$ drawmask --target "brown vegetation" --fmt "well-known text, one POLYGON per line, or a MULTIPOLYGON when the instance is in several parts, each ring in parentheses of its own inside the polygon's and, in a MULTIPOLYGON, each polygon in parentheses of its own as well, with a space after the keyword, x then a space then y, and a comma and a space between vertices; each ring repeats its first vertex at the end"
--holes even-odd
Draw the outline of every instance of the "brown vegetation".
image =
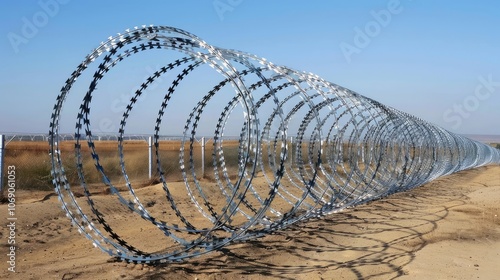
MULTIPOLYGON (((48 190, 53 189, 51 173, 51 159, 49 155, 49 144, 44 142, 14 141, 7 144, 5 154, 5 166, 15 165, 17 172, 17 184, 19 189, 48 190)), ((158 182, 158 172, 156 168, 156 156, 153 148, 153 179, 148 178, 148 144, 144 141, 124 141, 123 147, 124 163, 129 178, 134 182, 144 185, 149 183, 158 182)), ((103 167, 106 174, 114 184, 120 185, 125 183, 120 164, 120 159, 117 141, 95 141, 96 151, 99 155, 99 162, 103 167)), ((163 171, 168 180, 175 181, 183 180, 179 165, 179 157, 180 141, 161 141, 159 145, 159 152, 163 171)), ((74 149, 76 141, 64 141, 59 143, 67 179, 72 186, 80 183, 76 166, 76 159, 74 149)), ((102 182, 102 175, 95 169, 95 162, 92 158, 87 145, 85 141, 81 144, 83 168, 86 183, 91 185, 102 182)), ((235 168, 237 161, 237 141, 224 141, 224 156, 229 160, 226 162, 236 162, 231 168, 235 168)), ((195 171, 199 174, 201 170, 201 147, 197 141, 194 145, 193 159, 195 163, 195 171)), ((205 167, 208 171, 212 165, 212 160, 213 143, 208 143, 206 147, 205 156, 205 167)), ((184 161, 189 162, 189 145, 186 143, 184 161)))

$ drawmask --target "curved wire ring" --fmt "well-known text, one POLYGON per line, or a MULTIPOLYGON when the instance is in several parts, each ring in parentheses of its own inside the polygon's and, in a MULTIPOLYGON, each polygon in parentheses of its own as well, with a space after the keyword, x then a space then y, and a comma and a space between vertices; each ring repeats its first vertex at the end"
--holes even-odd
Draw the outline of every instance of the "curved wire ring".
POLYGON ((217 250, 230 243, 259 237, 301 221, 322 216, 397 192, 414 188, 441 176, 462 170, 500 162, 500 152, 494 148, 458 135, 325 80, 316 75, 276 65, 255 55, 239 51, 214 47, 189 32, 176 28, 164 26, 142 26, 111 37, 91 52, 69 77, 56 100, 51 118, 49 138, 53 183, 64 210, 74 226, 97 247, 110 255, 128 261, 140 263, 158 263, 179 261, 217 250), (106 174, 93 140, 90 113, 92 97, 100 80, 120 62, 135 54, 153 49, 176 51, 185 56, 169 63, 148 77, 132 97, 122 116, 118 133, 119 164, 127 187, 126 191, 120 191, 106 174), (158 172, 166 200, 176 217, 182 222, 183 227, 155 217, 140 200, 127 173, 123 144, 127 122, 136 102, 159 77, 174 71, 180 72, 165 93, 155 122, 154 143, 158 172), (202 65, 210 66, 223 77, 197 104, 190 112, 183 130, 178 162, 189 200, 212 227, 200 227, 184 213, 171 193, 162 165, 160 130, 164 123, 165 110, 173 106, 171 97, 179 91, 179 85, 202 65), (87 186, 82 145, 85 138, 96 169, 113 195, 129 210, 128 215, 137 215, 154 226, 174 242, 166 249, 153 252, 138 249, 117 233, 99 209, 87 186), (67 178, 61 155, 59 127, 63 105, 75 81, 100 60, 80 106, 75 129, 75 164, 88 207, 84 209, 80 205, 67 178), (199 126, 208 105, 221 90, 231 86, 235 93, 222 109, 215 125, 212 160, 215 183, 225 201, 213 201, 206 192, 204 182, 196 175, 194 149, 199 126), (238 160, 228 164, 224 149, 224 133, 229 119, 239 107, 245 119, 239 132, 238 160), (236 179, 231 180, 230 165, 237 165, 236 179), (214 206, 224 204, 219 210, 214 206))

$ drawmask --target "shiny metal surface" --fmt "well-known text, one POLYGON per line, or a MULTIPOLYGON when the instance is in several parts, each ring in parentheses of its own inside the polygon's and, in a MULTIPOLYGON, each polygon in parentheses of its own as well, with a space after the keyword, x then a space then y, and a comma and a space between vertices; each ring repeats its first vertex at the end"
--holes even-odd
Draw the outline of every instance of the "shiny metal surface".
POLYGON ((311 74, 276 65, 262 58, 238 51, 218 48, 183 30, 164 26, 142 26, 111 37, 93 50, 69 77, 57 98, 51 119, 49 137, 53 182, 63 208, 75 227, 97 247, 110 255, 124 260, 141 263, 158 263, 179 261, 219 249, 228 244, 259 237, 298 222, 332 213, 372 200, 416 187, 439 177, 462 170, 500 162, 499 150, 455 134, 415 117, 387 106, 311 74), (184 57, 172 61, 147 78, 131 99, 121 119, 117 146, 126 189, 119 189, 106 174, 94 143, 90 118, 91 100, 100 80, 119 63, 138 53, 156 50, 182 53, 184 57), (123 138, 129 118, 136 102, 156 79, 174 70, 179 73, 166 90, 156 118, 153 141, 158 169, 164 192, 157 198, 166 200, 177 222, 154 216, 133 188, 124 160, 123 138), (183 80, 203 65, 212 67, 221 77, 193 108, 182 108, 190 111, 182 135, 178 161, 191 209, 196 210, 210 227, 191 218, 192 212, 180 208, 178 199, 171 194, 170 183, 161 167, 164 159, 159 151, 161 127, 169 124, 164 118, 166 109, 174 106, 172 99, 183 80), (84 156, 83 145, 88 146, 91 158, 104 183, 124 207, 123 216, 137 216, 155 226, 171 242, 159 250, 146 251, 131 243, 114 229, 108 215, 103 214, 85 182, 83 166, 89 159, 84 156), (77 78, 85 71, 95 72, 80 107, 75 130, 76 165, 81 182, 81 186, 71 186, 67 179, 60 150, 59 123, 64 102, 77 78), (212 174, 218 195, 215 199, 205 182, 196 173, 196 158, 193 151, 197 137, 212 137, 212 174), (221 104, 219 115, 213 123, 214 135, 198 135, 200 120, 206 118, 205 108, 223 88, 232 88, 234 93, 227 104, 221 104), (243 114, 236 159, 227 159, 223 143, 226 124, 236 113, 243 114), (75 187, 84 192, 84 198, 78 199, 74 192, 75 187))

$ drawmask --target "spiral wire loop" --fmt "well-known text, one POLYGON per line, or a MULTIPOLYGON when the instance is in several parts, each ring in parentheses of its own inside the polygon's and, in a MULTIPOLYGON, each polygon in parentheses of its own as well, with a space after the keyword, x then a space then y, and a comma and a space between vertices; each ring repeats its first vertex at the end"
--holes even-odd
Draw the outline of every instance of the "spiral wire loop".
POLYGON ((138 263, 160 263, 180 261, 218 249, 231 243, 259 237, 287 227, 297 222, 319 217, 398 192, 408 190, 445 175, 462 170, 500 162, 499 150, 448 131, 347 89, 326 81, 314 74, 296 71, 248 53, 214 47, 192 34, 177 28, 162 26, 142 26, 111 37, 90 53, 71 75, 58 95, 51 119, 49 137, 53 182, 63 208, 75 227, 97 247, 115 258, 138 263), (146 80, 135 93, 123 114, 118 133, 118 152, 126 189, 119 189, 107 175, 93 141, 90 117, 91 101, 100 80, 119 63, 135 54, 153 49, 180 53, 183 57, 163 66, 146 80), (127 173, 123 146, 126 125, 135 104, 155 80, 172 71, 179 73, 165 93, 154 127, 154 143, 156 163, 165 198, 175 219, 164 219, 154 216, 141 201, 127 173), (172 98, 183 79, 204 65, 212 68, 223 77, 191 110, 185 124, 179 152, 179 166, 191 207, 180 207, 181 202, 174 195, 162 164, 161 145, 160 128, 169 124, 164 118, 166 109, 172 107, 172 98), (112 227, 113 221, 97 207, 102 204, 89 191, 83 169, 85 161, 82 148, 85 139, 93 162, 104 183, 125 208, 127 213, 150 223, 166 237, 165 248, 146 251, 142 246, 134 245, 112 227), (76 79, 93 65, 97 65, 91 82, 80 106, 75 129, 75 144, 76 166, 84 197, 77 198, 67 178, 61 155, 59 126, 63 105, 76 79), (196 174, 194 148, 200 121, 207 116, 206 107, 222 89, 231 87, 234 94, 213 123, 214 127, 212 160, 214 183, 210 185, 196 174), (225 159, 224 132, 229 119, 236 112, 244 114, 239 135, 237 158, 225 159), (195 219, 191 218, 196 211, 202 215, 195 219), (228 161, 238 167, 231 170, 228 161))

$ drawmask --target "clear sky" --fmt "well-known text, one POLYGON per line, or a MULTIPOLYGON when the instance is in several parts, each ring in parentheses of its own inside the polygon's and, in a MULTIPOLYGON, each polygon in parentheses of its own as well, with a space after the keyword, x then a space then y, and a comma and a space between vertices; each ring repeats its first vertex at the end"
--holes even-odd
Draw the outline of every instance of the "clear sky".
MULTIPOLYGON (((47 133, 52 108, 59 90, 71 73, 89 52, 108 37, 131 27, 150 24, 174 26, 195 34, 211 44, 225 48, 238 49, 264 57, 276 64, 315 73, 328 80, 388 105, 422 118, 456 133, 479 134, 500 134, 500 1, 430 1, 418 0, 328 1, 201 0, 165 1, 97 1, 51 0, 29 1, 6 0, 0 2, 1 67, 0 82, 0 132, 47 133)), ((140 123, 131 123, 131 128, 143 133, 140 123)))

